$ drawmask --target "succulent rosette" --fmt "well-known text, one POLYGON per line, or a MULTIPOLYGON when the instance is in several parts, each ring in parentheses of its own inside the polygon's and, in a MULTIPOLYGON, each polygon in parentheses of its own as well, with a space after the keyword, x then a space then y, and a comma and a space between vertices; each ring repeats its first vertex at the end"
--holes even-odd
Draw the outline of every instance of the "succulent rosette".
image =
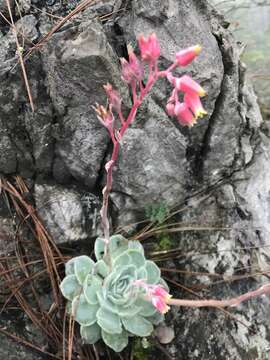
POLYGON ((151 335, 153 329, 153 325, 157 325, 163 320, 164 316, 153 304, 144 286, 159 286, 168 291, 167 283, 160 277, 160 270, 154 262, 145 259, 144 250, 141 244, 137 241, 129 241, 120 235, 115 235, 110 238, 109 249, 109 256, 104 257, 104 239, 98 238, 95 243, 95 250, 96 262, 86 256, 80 256, 72 259, 66 263, 66 276, 62 282, 60 287, 64 296, 68 301, 67 305, 75 319, 80 325, 81 335, 85 343, 93 344, 102 338, 105 343, 116 352, 122 351, 127 346, 129 336, 136 336, 145 337, 151 335))

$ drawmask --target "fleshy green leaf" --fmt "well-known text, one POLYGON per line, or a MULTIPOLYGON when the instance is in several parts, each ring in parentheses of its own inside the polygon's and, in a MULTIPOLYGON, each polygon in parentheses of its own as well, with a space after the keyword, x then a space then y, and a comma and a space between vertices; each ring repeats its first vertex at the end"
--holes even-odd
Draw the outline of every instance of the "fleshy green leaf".
POLYGON ((75 262, 75 259, 77 258, 73 258, 69 260, 65 265, 65 274, 68 275, 73 275, 75 272, 74 266, 75 262))
POLYGON ((89 344, 93 344, 97 342, 101 337, 101 330, 98 324, 96 323, 92 324, 94 325, 86 326, 81 326, 80 328, 80 332, 81 336, 85 342, 85 343, 89 344))
POLYGON ((160 280, 160 270, 156 264, 152 261, 147 260, 145 266, 147 273, 147 283, 150 284, 157 284, 160 280))
POLYGON ((88 274, 85 280, 83 287, 85 297, 87 302, 91 305, 97 304, 98 302, 97 296, 97 292, 102 286, 102 280, 96 275, 88 274))
POLYGON ((131 249, 136 250, 142 253, 143 256, 144 254, 144 249, 142 245, 139 241, 131 241, 131 239, 128 243, 128 248, 131 249))
POLYGON ((107 333, 103 330, 101 331, 103 340, 107 346, 108 346, 116 352, 121 352, 128 344, 128 336, 126 332, 124 331, 120 334, 115 334, 115 335, 107 333))
POLYGON ((166 282, 163 278, 160 278, 159 283, 169 294, 170 290, 166 282))
POLYGON ((126 307, 120 306, 118 308, 118 313, 121 318, 124 317, 133 317, 139 313, 140 313, 141 309, 141 307, 139 307, 134 304, 126 307))
POLYGON ((138 268, 139 268, 145 265, 145 258, 143 254, 137 250, 133 249, 129 249, 131 250, 128 250, 128 253, 131 258, 131 263, 137 267, 138 268))
POLYGON ((119 334, 122 332, 122 328, 120 318, 118 315, 111 312, 106 309, 102 308, 100 308, 97 313, 97 321, 100 327, 108 333, 113 334, 119 334))
POLYGON ((141 267, 141 268, 137 270, 137 275, 138 279, 148 280, 147 279, 147 272, 145 268, 146 267, 141 267))
POLYGON ((83 256, 76 257, 74 261, 76 262, 74 264, 75 274, 78 280, 81 285, 84 283, 86 277, 89 273, 95 264, 93 260, 87 256, 83 256))
POLYGON ((120 267, 125 266, 131 264, 131 258, 128 254, 126 250, 125 252, 120 255, 116 258, 115 259, 113 264, 115 266, 113 267, 122 266, 120 267))
POLYGON ((100 260, 98 261, 97 261, 95 265, 95 269, 96 273, 104 278, 109 274, 109 268, 107 264, 106 264, 104 260, 100 260))
POLYGON ((104 254, 105 244, 104 239, 100 238, 97 238, 95 242, 94 250, 96 259, 99 260, 101 260, 103 258, 104 254))
POLYGON ((151 316, 155 314, 156 310, 156 309, 152 304, 151 302, 146 300, 142 298, 138 298, 136 302, 136 305, 140 307, 141 307, 140 315, 145 316, 151 316))
POLYGON ((130 318, 122 318, 122 322, 126 330, 132 333, 133 334, 141 337, 148 336, 152 333, 153 329, 151 322, 150 322, 141 316, 137 315, 137 316, 130 318))
POLYGON ((72 303, 72 313, 76 321, 81 325, 85 326, 89 326, 95 323, 97 319, 96 320, 96 315, 97 311, 99 308, 99 304, 95 305, 91 305, 86 301, 85 296, 82 294, 74 298, 74 299, 72 303))
POLYGON ((75 275, 67 275, 63 280, 60 285, 60 288, 62 293, 65 298, 71 301, 73 300, 75 296, 76 296, 80 293, 81 289, 81 287, 75 275))
POLYGON ((126 248, 128 244, 128 240, 126 239, 121 235, 113 235, 110 237, 109 250, 112 253, 118 250, 118 249, 126 246, 126 248))

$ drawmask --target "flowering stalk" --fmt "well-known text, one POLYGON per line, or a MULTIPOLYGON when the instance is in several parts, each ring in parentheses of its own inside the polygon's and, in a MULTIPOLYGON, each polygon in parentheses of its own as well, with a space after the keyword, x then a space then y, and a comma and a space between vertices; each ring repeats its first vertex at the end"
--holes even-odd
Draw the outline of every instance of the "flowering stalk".
POLYGON ((107 174, 106 184, 103 190, 103 203, 101 211, 101 220, 104 233, 105 251, 105 257, 108 253, 108 247, 110 236, 110 227, 108 217, 108 213, 109 195, 112 188, 113 175, 113 169, 118 157, 121 140, 127 129, 134 120, 136 116, 138 109, 158 78, 167 78, 173 87, 172 94, 168 101, 167 110, 170 116, 175 116, 181 125, 193 126, 197 119, 206 113, 203 109, 200 102, 199 97, 206 94, 202 87, 189 77, 185 76, 179 78, 172 76, 172 71, 179 66, 186 66, 194 60, 201 50, 199 46, 190 47, 177 53, 174 63, 164 71, 158 71, 158 59, 160 56, 160 46, 155 34, 152 34, 146 38, 141 35, 138 40, 141 57, 140 61, 130 47, 128 59, 121 59, 122 73, 122 79, 130 86, 131 90, 133 103, 130 111, 126 119, 123 115, 122 110, 122 101, 118 92, 109 84, 104 87, 107 94, 108 102, 108 110, 97 104, 95 109, 101 122, 107 129, 110 135, 113 145, 113 149, 111 159, 105 166, 107 174), (178 95, 181 92, 186 95, 190 95, 188 98, 188 104, 179 102, 178 95), (148 65, 148 75, 146 85, 143 84, 145 65, 148 65), (115 114, 119 117, 121 126, 118 129, 115 120, 115 114))
MULTIPOLYGON (((137 111, 145 97, 159 78, 166 78, 173 87, 172 93, 167 102, 166 109, 169 116, 175 117, 181 125, 191 127, 197 122, 197 120, 207 114, 202 105, 200 98, 205 95, 205 90, 189 76, 184 74, 181 78, 173 76, 172 72, 176 67, 180 66, 184 67, 191 63, 200 52, 202 48, 198 45, 179 51, 176 55, 175 62, 164 71, 158 71, 158 59, 160 55, 160 47, 155 34, 151 34, 148 38, 139 37, 138 42, 141 54, 141 60, 138 59, 130 47, 128 61, 125 59, 121 59, 122 71, 122 79, 130 86, 132 95, 133 104, 127 118, 124 117, 122 111, 122 100, 118 92, 109 84, 104 86, 108 99, 108 110, 97 104, 95 109, 101 122, 107 129, 110 135, 113 145, 113 150, 111 159, 105 166, 107 174, 106 184, 103 190, 103 203, 101 211, 101 219, 104 232, 105 250, 105 257, 108 253, 108 248, 110 236, 110 229, 108 217, 108 211, 109 195, 112 188, 113 175, 113 169, 117 160, 121 143, 121 140, 127 129, 136 117, 137 111), (148 76, 145 87, 143 84, 144 67, 147 63, 148 67, 148 76), (120 121, 121 126, 117 130, 114 114, 116 113, 120 121), (179 94, 183 93, 183 102, 179 101, 179 94)), ((222 307, 237 306, 242 302, 254 297, 270 293, 270 284, 265 285, 256 290, 248 292, 238 297, 227 300, 196 300, 174 299, 161 286, 155 285, 149 285, 144 282, 134 284, 143 287, 145 291, 147 300, 151 302, 161 313, 168 312, 169 305, 193 307, 222 307)))
POLYGON ((252 298, 256 297, 270 293, 270 284, 267 284, 262 286, 256 290, 248 292, 239 296, 238 297, 226 300, 216 300, 212 299, 206 300, 194 300, 178 299, 170 298, 167 300, 167 304, 170 305, 189 307, 217 307, 221 308, 228 307, 235 307, 239 305, 241 303, 252 298))

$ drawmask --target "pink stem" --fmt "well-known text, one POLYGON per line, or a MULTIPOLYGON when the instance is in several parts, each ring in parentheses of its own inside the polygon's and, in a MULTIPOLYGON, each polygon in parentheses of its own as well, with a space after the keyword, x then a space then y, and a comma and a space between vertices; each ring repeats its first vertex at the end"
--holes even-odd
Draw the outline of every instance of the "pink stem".
POLYGON ((168 300, 167 303, 169 305, 181 306, 190 307, 218 307, 222 308, 227 307, 233 307, 237 306, 244 301, 245 301, 254 297, 260 296, 265 294, 270 293, 270 284, 266 284, 256 290, 248 292, 238 297, 227 300, 195 300, 175 299, 173 298, 168 300))
MULTIPOLYGON (((104 253, 105 257, 108 253, 108 249, 110 236, 110 227, 108 217, 108 210, 109 196, 112 186, 113 177, 112 175, 114 166, 117 160, 119 152, 120 144, 115 137, 114 134, 110 134, 113 142, 113 150, 111 159, 111 163, 107 170, 107 174, 106 185, 103 190, 103 202, 101 212, 101 220, 104 232, 105 244, 105 249, 104 253)), ((120 116, 121 123, 122 125, 119 134, 121 139, 127 129, 134 120, 136 116, 138 108, 139 108, 144 98, 148 93, 151 89, 155 82, 158 78, 158 72, 157 63, 149 63, 149 74, 147 83, 145 87, 140 87, 140 94, 141 95, 137 96, 136 91, 136 83, 132 81, 131 85, 133 101, 133 105, 128 116, 126 120, 120 116)))

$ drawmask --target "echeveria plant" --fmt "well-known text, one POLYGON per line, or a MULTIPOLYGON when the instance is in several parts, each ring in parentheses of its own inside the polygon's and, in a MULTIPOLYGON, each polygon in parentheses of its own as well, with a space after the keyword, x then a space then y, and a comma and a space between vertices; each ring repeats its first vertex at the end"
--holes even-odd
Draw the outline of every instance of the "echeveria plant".
POLYGON ((81 256, 71 259, 66 265, 66 276, 61 284, 61 290, 64 296, 68 301, 68 306, 71 310, 75 319, 80 325, 81 336, 86 343, 93 344, 102 338, 104 342, 116 352, 121 351, 128 343, 128 336, 135 336, 145 337, 151 335, 154 325, 158 325, 163 319, 163 314, 167 309, 166 301, 168 296, 168 286, 160 276, 160 270, 154 262, 145 259, 144 250, 141 244, 137 241, 129 241, 120 235, 115 235, 110 238, 109 249, 110 257, 104 258, 104 239, 98 238, 95 243, 95 250, 96 262, 86 256, 81 256))
POLYGON ((235 306, 247 299, 270 292, 270 284, 265 285, 258 289, 229 300, 197 300, 171 299, 168 287, 164 280, 160 277, 160 270, 154 262, 146 259, 142 245, 137 241, 129 241, 120 235, 110 236, 110 228, 108 218, 108 211, 109 195, 112 187, 113 169, 117 160, 122 137, 129 126, 134 120, 138 109, 141 105, 144 98, 159 78, 167 78, 173 89, 166 106, 166 110, 169 116, 175 117, 181 125, 192 127, 198 119, 206 114, 200 99, 205 93, 204 89, 187 75, 176 77, 172 73, 174 69, 180 66, 184 67, 191 63, 200 52, 202 48, 198 45, 180 51, 176 54, 174 63, 167 69, 162 71, 158 70, 158 59, 160 55, 160 46, 154 33, 146 38, 140 36, 138 40, 141 56, 140 61, 130 47, 128 59, 121 59, 122 71, 122 79, 130 86, 133 104, 126 118, 122 112, 122 100, 118 92, 109 84, 104 86, 108 99, 108 104, 107 108, 97 104, 95 109, 101 122, 107 129, 111 138, 113 146, 112 156, 105 166, 107 174, 107 180, 103 192, 103 205, 101 211, 101 219, 105 237, 96 239, 95 244, 95 252, 96 262, 87 256, 79 256, 68 261, 66 265, 66 276, 60 286, 62 293, 68 301, 68 308, 70 313, 80 325, 81 335, 85 343, 93 344, 102 338, 107 345, 117 352, 121 351, 128 343, 129 336, 147 337, 151 334, 154 326, 161 322, 170 305, 197 307, 211 306, 216 307, 235 306), (119 122, 115 121, 115 115, 119 118, 119 122))
POLYGON ((112 158, 105 166, 107 177, 106 185, 103 190, 103 205, 101 211, 101 217, 104 234, 104 238, 98 238, 95 243, 95 252, 96 262, 87 256, 79 256, 68 261, 66 265, 66 276, 62 282, 60 287, 64 296, 68 301, 68 308, 74 318, 80 325, 81 335, 86 343, 93 344, 102 338, 107 345, 117 352, 121 351, 128 343, 128 336, 147 337, 153 332, 153 326, 157 325, 163 320, 164 314, 169 308, 170 297, 168 286, 160 276, 160 270, 154 262, 146 259, 142 245, 137 241, 128 241, 120 235, 110 236, 110 231, 108 217, 108 208, 109 196, 112 186, 112 172, 117 159, 122 138, 129 125, 134 121, 137 111, 145 97, 159 78, 166 78, 173 88, 172 93, 167 103, 166 110, 169 115, 175 117, 181 125, 193 126, 197 119, 206 113, 201 104, 200 97, 205 95, 205 90, 187 75, 176 77, 172 73, 174 69, 180 66, 187 66, 201 51, 200 46, 191 47, 177 53, 173 64, 167 70, 159 71, 158 66, 158 59, 160 55, 160 46, 154 33, 146 38, 140 36, 138 40, 141 56, 140 61, 130 47, 128 59, 121 59, 122 73, 122 79, 130 86, 133 104, 129 113, 125 118, 122 112, 122 100, 118 92, 109 84, 104 86, 108 99, 108 104, 106 108, 97 104, 95 109, 101 122, 107 129, 111 138, 113 146, 112 158), (119 117, 119 122, 115 121, 115 116, 119 117))

